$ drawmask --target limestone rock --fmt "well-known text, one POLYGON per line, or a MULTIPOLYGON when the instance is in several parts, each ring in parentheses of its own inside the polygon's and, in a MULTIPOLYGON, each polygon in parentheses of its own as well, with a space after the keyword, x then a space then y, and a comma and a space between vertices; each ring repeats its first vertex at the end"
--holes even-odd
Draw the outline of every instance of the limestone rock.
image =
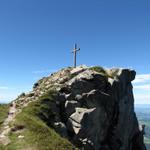
POLYGON ((50 90, 54 90, 58 93, 55 98, 52 102, 46 101, 45 102, 54 114, 57 117, 53 119, 49 117, 45 118, 41 114, 41 118, 44 118, 61 136, 66 137, 80 149, 85 150, 146 150, 145 146, 143 142, 143 131, 139 130, 139 124, 136 115, 134 111, 134 100, 131 81, 133 81, 135 77, 136 73, 134 70, 117 68, 109 69, 105 69, 103 73, 85 66, 81 66, 76 68, 68 68, 60 70, 60 71, 42 79, 35 83, 32 95, 25 94, 17 99, 16 101, 24 106, 30 102, 34 100, 37 100, 50 90))
POLYGON ((144 147, 142 136, 140 132, 138 126, 138 122, 134 110, 134 101, 131 82, 135 77, 135 71, 127 69, 113 69, 109 71, 110 75, 105 76, 95 71, 87 69, 78 74, 66 83, 66 87, 65 91, 67 91, 66 95, 66 99, 65 108, 67 119, 67 123, 66 121, 68 131, 73 137, 75 143, 86 150, 94 149, 92 150, 134 150, 138 149, 141 150, 145 150, 145 145, 144 147))
POLYGON ((55 122, 54 125, 55 130, 62 136, 64 137, 68 137, 66 125, 64 123, 60 122, 55 122))
POLYGON ((65 108, 67 116, 69 116, 75 112, 75 108, 81 106, 79 105, 81 104, 76 101, 72 101, 74 100, 70 101, 66 101, 65 104, 65 108))

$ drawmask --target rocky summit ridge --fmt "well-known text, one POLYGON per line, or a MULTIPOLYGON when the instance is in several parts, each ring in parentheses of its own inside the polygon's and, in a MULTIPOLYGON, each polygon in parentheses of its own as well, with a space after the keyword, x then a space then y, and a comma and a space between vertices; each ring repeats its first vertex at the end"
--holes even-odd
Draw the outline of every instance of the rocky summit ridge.
MULTIPOLYGON (((52 128, 62 137, 69 140, 73 145, 75 145, 73 149, 77 148, 85 150, 146 150, 143 140, 143 131, 139 129, 139 126, 136 115, 134 111, 134 101, 132 82, 135 78, 136 72, 133 70, 120 68, 106 69, 100 67, 96 67, 79 66, 76 68, 71 67, 63 69, 46 77, 43 78, 34 84, 32 92, 26 93, 22 93, 17 99, 13 101, 16 107, 16 115, 21 113, 22 109, 29 106, 30 104, 40 100, 46 105, 47 105, 46 110, 42 109, 44 111, 37 114, 50 128, 52 128), (49 93, 54 93, 51 102, 49 99, 49 93), (46 113, 47 115, 43 115, 46 113)), ((14 128, 13 126, 10 128, 14 128)))

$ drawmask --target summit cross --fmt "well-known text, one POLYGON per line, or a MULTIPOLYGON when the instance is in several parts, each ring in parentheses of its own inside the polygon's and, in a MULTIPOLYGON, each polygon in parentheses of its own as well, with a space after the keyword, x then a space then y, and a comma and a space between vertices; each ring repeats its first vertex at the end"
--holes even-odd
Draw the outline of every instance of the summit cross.
POLYGON ((74 68, 76 68, 76 63, 77 57, 76 59, 77 51, 80 51, 80 48, 77 48, 77 43, 76 45, 75 43, 74 48, 72 53, 74 53, 74 68))

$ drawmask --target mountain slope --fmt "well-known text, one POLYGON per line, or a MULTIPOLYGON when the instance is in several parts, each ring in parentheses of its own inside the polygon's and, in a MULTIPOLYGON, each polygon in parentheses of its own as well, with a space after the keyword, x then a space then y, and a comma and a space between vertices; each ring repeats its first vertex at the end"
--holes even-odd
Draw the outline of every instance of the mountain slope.
MULTIPOLYGON (((45 99, 42 99, 42 98, 38 100, 29 104, 28 107, 23 108, 23 110, 17 115, 16 115, 15 119, 11 125, 12 126, 11 131, 9 135, 9 137, 11 141, 4 149, 17 150, 25 149, 46 150, 54 149, 58 150, 62 149, 63 150, 69 149, 67 150, 72 150, 74 146, 67 140, 61 137, 41 119, 41 115, 49 116, 49 118, 52 114, 46 109, 50 109, 46 103, 45 105, 45 99)), ((50 94, 47 100, 48 103, 51 103, 48 101, 51 101, 51 94, 50 94)))
POLYGON ((26 150, 30 149, 41 150, 62 150, 75 149, 76 146, 80 149, 91 150, 146 150, 143 141, 143 131, 139 129, 138 122, 134 110, 134 101, 131 81, 134 80, 136 74, 134 70, 124 69, 104 69, 101 67, 92 67, 80 66, 76 68, 65 68, 40 80, 34 84, 33 91, 26 93, 22 93, 12 104, 15 109, 14 114, 11 110, 9 114, 10 121, 3 125, 3 134, 3 138, 1 135, 0 141, 3 145, 0 149, 21 150, 26 150), (7 139, 7 141, 3 142, 3 139, 7 139), (6 130, 10 132, 4 132, 6 130))

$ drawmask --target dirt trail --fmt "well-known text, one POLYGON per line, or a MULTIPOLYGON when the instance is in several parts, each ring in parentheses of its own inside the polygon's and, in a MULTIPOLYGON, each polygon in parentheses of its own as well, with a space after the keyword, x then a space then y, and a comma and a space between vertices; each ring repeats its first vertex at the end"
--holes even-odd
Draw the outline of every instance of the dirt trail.
POLYGON ((0 144, 6 145, 10 143, 10 139, 8 137, 8 133, 9 133, 11 129, 10 125, 10 121, 11 123, 15 117, 17 113, 16 105, 15 102, 13 102, 9 109, 8 117, 7 117, 3 123, 0 134, 0 144))

